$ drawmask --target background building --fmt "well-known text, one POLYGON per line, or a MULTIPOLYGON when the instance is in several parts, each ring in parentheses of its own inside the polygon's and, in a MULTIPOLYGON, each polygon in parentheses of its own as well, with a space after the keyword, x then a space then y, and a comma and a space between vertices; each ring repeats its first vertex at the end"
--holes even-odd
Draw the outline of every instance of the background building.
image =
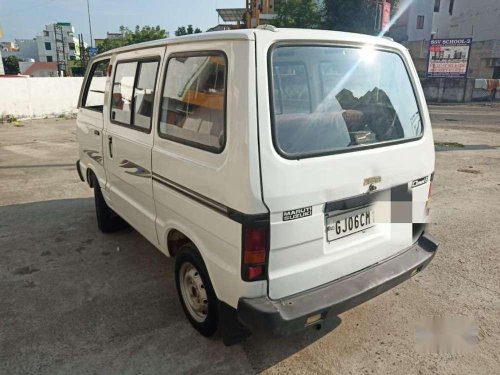
MULTIPOLYGON (((25 62, 31 63, 35 62, 50 63, 55 62, 59 67, 59 71, 63 70, 67 74, 71 71, 68 68, 72 66, 76 61, 81 59, 79 38, 75 34, 74 26, 67 22, 58 22, 44 26, 44 30, 33 39, 15 39, 15 43, 9 42, 2 42, 3 58, 14 56, 25 62)), ((35 76, 52 76, 52 73, 46 73, 52 70, 52 65, 48 66, 36 65, 34 66, 41 69, 31 69, 41 71, 41 73, 36 73, 35 76)), ((83 48, 88 48, 84 42, 83 48)))
POLYGON ((16 43, 8 41, 6 42, 0 42, 1 48, 2 51, 6 52, 17 51, 19 50, 16 44, 16 43))
POLYGON ((21 75, 26 75, 32 77, 58 77, 58 66, 57 62, 20 62, 19 65, 21 75))
MULTIPOLYGON (((395 40, 402 43, 409 49, 419 74, 424 76, 427 68, 427 57, 430 39, 467 38, 473 38, 469 63, 468 76, 472 78, 500 78, 500 0, 413 0, 406 11, 402 15, 391 29, 390 34, 395 40)), ((400 6, 404 6, 409 0, 402 0, 400 6)))
POLYGON ((125 36, 121 33, 113 33, 107 32, 106 34, 106 38, 95 38, 94 41, 94 46, 97 47, 103 43, 106 39, 115 39, 113 40, 119 39, 123 39, 124 37, 125 36))
POLYGON ((53 62, 62 61, 67 62, 71 60, 76 60, 80 59, 80 48, 78 39, 75 35, 74 27, 69 22, 56 22, 58 23, 46 25, 42 33, 36 36, 36 41, 39 59, 38 61, 45 62, 53 62))
POLYGON ((39 57, 36 39, 15 39, 14 45, 16 46, 16 49, 12 49, 8 50, 4 49, 3 52, 3 57, 14 56, 24 61, 32 60, 39 61, 39 57))
POLYGON ((20 59, 24 60, 28 60, 32 59, 36 61, 39 61, 38 49, 37 44, 36 38, 31 39, 16 39, 15 41, 19 49, 18 55, 17 55, 20 59))

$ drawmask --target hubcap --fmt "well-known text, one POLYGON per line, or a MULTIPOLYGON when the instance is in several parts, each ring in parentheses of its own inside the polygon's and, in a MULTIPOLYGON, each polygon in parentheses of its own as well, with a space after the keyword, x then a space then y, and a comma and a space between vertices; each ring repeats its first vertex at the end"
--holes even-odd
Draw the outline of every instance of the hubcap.
POLYGON ((186 262, 181 266, 179 274, 179 282, 182 296, 185 304, 190 314, 196 321, 201 323, 205 321, 208 313, 208 300, 206 290, 198 270, 190 263, 186 262))

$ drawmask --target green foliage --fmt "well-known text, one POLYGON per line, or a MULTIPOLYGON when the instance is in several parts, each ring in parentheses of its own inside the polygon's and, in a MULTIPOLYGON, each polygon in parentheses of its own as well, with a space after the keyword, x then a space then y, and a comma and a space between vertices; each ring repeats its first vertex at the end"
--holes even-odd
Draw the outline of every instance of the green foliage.
POLYGON ((120 31, 123 37, 115 39, 105 39, 98 47, 98 52, 100 53, 116 48, 123 46, 149 41, 166 38, 167 35, 165 30, 161 29, 159 25, 155 26, 146 26, 140 27, 138 24, 132 32, 128 27, 120 26, 120 31))
POLYGON ((277 17, 272 22, 273 25, 278 27, 293 28, 305 28, 314 29, 321 28, 323 18, 322 11, 318 6, 316 0, 290 0, 286 1, 282 1, 277 4, 276 9, 277 17))
POLYGON ((124 46, 128 44, 126 39, 124 38, 122 39, 105 39, 97 46, 98 50, 98 53, 103 53, 103 52, 124 46))
POLYGON ((202 33, 202 30, 197 27, 194 29, 192 25, 190 24, 186 27, 184 26, 178 27, 174 34, 177 36, 188 35, 193 34, 202 33))
POLYGON ((19 64, 20 60, 21 62, 22 60, 15 56, 10 56, 2 59, 6 76, 7 75, 16 75, 20 73, 19 64))
POLYGON ((6 123, 13 124, 15 125, 19 123, 19 121, 16 116, 10 115, 4 115, 0 116, 0 123, 6 123))

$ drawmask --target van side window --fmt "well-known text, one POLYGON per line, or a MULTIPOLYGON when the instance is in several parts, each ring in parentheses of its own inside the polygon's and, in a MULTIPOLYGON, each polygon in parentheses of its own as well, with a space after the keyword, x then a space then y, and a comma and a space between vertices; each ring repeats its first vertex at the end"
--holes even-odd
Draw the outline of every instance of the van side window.
POLYGON ((175 54, 169 59, 161 104, 159 128, 159 136, 209 151, 217 153, 223 151, 226 136, 225 123, 227 60, 225 55, 221 52, 210 52, 208 53, 189 53, 175 54))
POLYGON ((118 63, 116 68, 114 81, 113 83, 111 107, 111 119, 116 122, 127 125, 131 125, 132 102, 134 83, 138 62, 127 62, 125 63, 118 63))
POLYGON ((155 86, 159 61, 140 62, 138 78, 135 86, 133 98, 134 107, 133 118, 133 125, 137 127, 149 130, 151 126, 151 119, 153 111, 154 98, 155 94, 155 86))
POLYGON ((88 82, 83 97, 82 103, 82 107, 88 109, 92 110, 103 113, 104 100, 105 86, 107 77, 107 71, 109 63, 109 60, 103 60, 93 64, 92 68, 87 80, 88 82))
POLYGON ((152 110, 154 101, 156 80, 159 63, 159 59, 152 61, 137 61, 119 62, 117 65, 113 84, 111 108, 111 120, 116 123, 134 128, 141 131, 149 132, 151 127, 152 110))

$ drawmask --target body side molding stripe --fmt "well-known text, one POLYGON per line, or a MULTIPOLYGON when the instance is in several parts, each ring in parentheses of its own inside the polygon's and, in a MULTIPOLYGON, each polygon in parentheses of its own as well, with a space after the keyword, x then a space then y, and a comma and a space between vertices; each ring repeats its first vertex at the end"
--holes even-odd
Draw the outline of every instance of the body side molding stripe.
POLYGON ((152 175, 153 180, 191 199, 233 220, 242 224, 253 222, 257 220, 268 219, 270 215, 266 213, 262 214, 245 214, 224 205, 200 194, 192 190, 166 178, 154 172, 152 175))

